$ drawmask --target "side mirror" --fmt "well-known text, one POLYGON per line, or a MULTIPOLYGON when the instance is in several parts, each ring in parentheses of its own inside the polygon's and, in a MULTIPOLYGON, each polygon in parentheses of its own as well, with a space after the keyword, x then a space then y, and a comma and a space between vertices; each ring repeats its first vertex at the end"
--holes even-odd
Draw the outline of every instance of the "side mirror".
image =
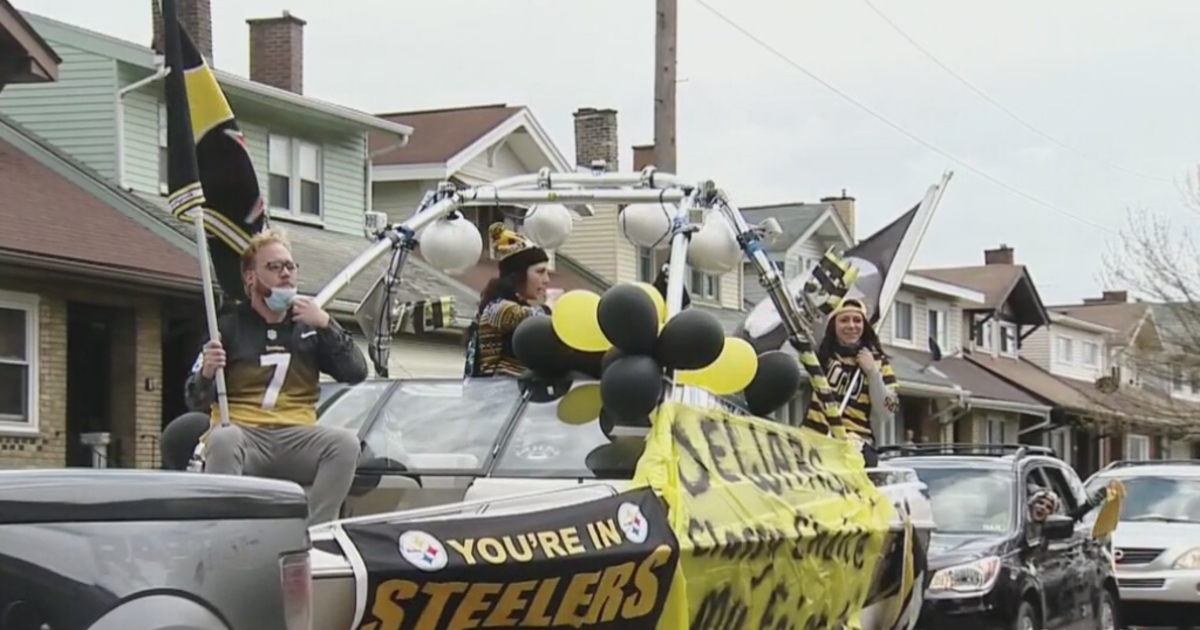
POLYGON ((1075 528, 1075 521, 1067 516, 1054 514, 1049 516, 1043 524, 1042 529, 1043 536, 1047 541, 1064 540, 1071 538, 1074 534, 1075 528))

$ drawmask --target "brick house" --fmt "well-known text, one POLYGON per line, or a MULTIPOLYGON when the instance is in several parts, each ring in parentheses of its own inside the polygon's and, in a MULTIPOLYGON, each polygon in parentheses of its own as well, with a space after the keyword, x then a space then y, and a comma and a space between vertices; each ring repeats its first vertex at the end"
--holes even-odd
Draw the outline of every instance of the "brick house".
POLYGON ((182 380, 165 378, 162 363, 164 324, 171 314, 194 313, 200 308, 198 266, 187 251, 188 239, 151 217, 141 199, 120 190, 0 113, 0 226, 0 361, 0 467, 91 466, 93 454, 81 441, 85 433, 109 433, 106 466, 151 467, 157 465, 157 437, 161 427, 164 392, 181 389, 182 380))

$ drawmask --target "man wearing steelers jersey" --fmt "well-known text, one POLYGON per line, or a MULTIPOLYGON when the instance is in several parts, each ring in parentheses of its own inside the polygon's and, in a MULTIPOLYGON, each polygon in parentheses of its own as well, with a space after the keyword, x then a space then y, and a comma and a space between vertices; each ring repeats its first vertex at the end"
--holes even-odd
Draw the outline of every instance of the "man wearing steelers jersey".
POLYGON ((210 412, 212 428, 204 441, 205 473, 268 477, 289 480, 309 488, 309 523, 314 524, 335 520, 350 489, 360 451, 357 435, 349 430, 316 425, 316 405, 319 394, 319 373, 325 373, 342 383, 358 383, 367 377, 367 362, 349 334, 309 297, 296 295, 297 267, 283 234, 269 229, 256 235, 242 256, 243 280, 249 300, 218 320, 219 339, 208 341, 186 386, 186 402, 192 410, 210 412), (214 380, 217 369, 224 368, 231 424, 221 427, 214 380))

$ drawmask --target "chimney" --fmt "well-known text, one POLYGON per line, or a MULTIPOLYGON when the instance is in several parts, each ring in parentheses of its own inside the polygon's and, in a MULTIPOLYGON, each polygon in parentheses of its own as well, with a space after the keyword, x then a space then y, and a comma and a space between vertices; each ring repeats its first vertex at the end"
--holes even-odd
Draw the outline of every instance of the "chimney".
POLYGON ((637 145, 633 147, 633 166, 634 170, 639 172, 646 167, 654 165, 654 160, 655 144, 649 144, 647 145, 637 145))
POLYGON ((1014 249, 1002 243, 998 248, 984 251, 986 265, 1013 265, 1015 260, 1014 255, 1014 249))
POLYGON ((250 28, 250 78, 254 81, 299 94, 303 94, 303 32, 306 22, 285 10, 281 17, 253 19, 246 20, 250 28))
POLYGON ((829 203, 833 205, 837 214, 847 229, 851 237, 851 242, 857 242, 856 227, 856 215, 855 198, 847 195, 847 191, 843 189, 840 196, 826 197, 819 200, 823 203, 829 203))
POLYGON ((1124 290, 1112 290, 1114 291, 1104 290, 1100 298, 1084 298, 1084 304, 1119 304, 1128 302, 1128 292, 1124 290))
POLYGON ((607 171, 611 172, 619 170, 617 111, 612 109, 581 108, 574 113, 576 157, 576 165, 590 168, 594 160, 604 160, 607 171))
MULTIPOLYGON (((195 45, 210 66, 213 64, 212 16, 210 0, 177 0, 179 20, 195 45)), ((163 54, 165 49, 163 39, 163 21, 160 0, 152 0, 153 37, 151 46, 158 54, 163 54)))

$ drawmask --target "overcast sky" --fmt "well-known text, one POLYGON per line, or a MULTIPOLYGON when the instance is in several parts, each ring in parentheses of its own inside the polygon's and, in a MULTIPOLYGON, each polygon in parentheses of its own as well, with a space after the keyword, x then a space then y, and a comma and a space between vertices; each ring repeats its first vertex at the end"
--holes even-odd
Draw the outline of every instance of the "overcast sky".
MULTIPOLYGON (((1182 206, 1179 185, 1200 160, 1200 126, 1195 123, 1200 97, 1200 48, 1194 46, 1200 3, 1177 0, 1015 0, 987 3, 940 0, 871 0, 875 7, 939 61, 1037 130, 1027 128, 954 79, 888 25, 865 0, 704 0, 745 32, 738 30, 694 0, 679 0, 678 163, 687 177, 716 179, 742 205, 813 200, 845 190, 858 200, 860 238, 912 206, 947 167, 956 173, 918 255, 918 267, 982 264, 982 250, 1006 242, 1032 273, 1048 304, 1074 301, 1100 290, 1101 253, 1123 227, 1129 207, 1147 207, 1188 227, 1200 218, 1182 206), (882 121, 796 68, 802 67, 892 124, 882 121)), ((651 0, 214 0, 215 66, 244 76, 248 71, 248 18, 275 16, 285 9, 306 20, 306 94, 375 113, 502 102, 529 106, 566 156, 574 156, 571 112, 582 106, 618 109, 625 168, 630 166, 629 145, 652 142, 655 11, 651 0)), ((18 8, 146 44, 151 36, 150 0, 13 0, 18 8)))

